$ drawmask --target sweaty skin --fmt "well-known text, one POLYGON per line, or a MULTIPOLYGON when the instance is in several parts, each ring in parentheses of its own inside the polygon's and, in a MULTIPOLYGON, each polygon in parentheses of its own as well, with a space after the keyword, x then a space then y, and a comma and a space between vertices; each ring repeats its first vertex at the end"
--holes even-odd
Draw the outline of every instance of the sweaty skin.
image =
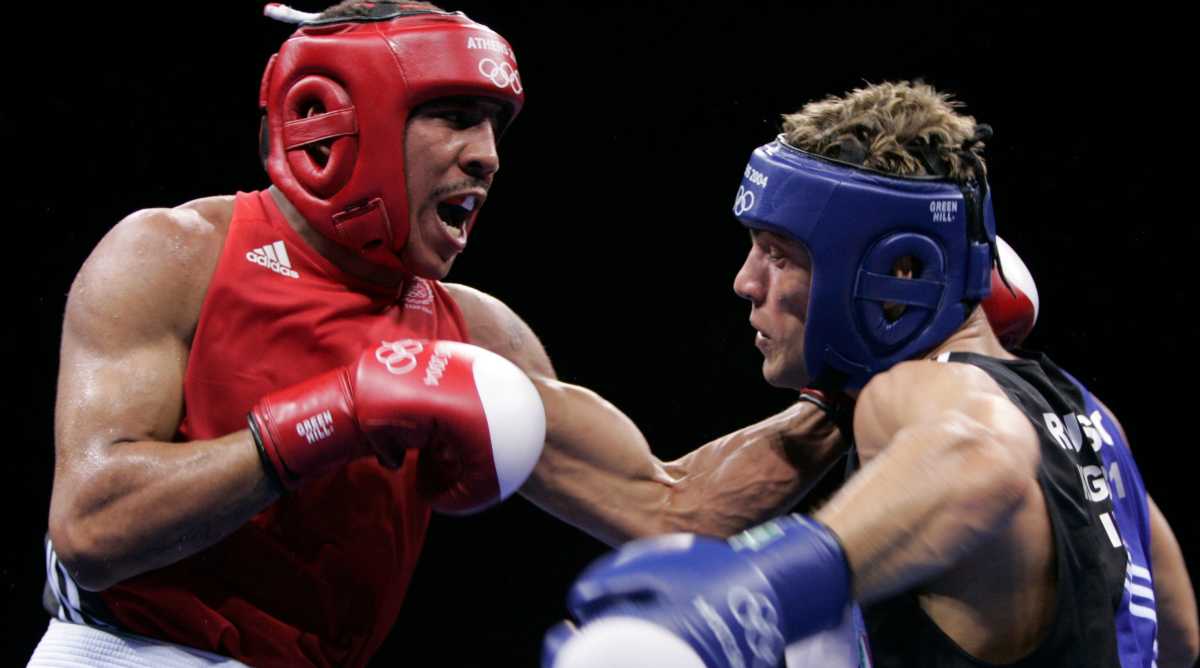
POLYGON ((194 201, 171 210, 148 210, 133 214, 109 231, 82 267, 71 288, 65 313, 55 420, 56 462, 48 528, 56 550, 82 587, 99 590, 138 573, 169 564, 221 540, 277 498, 265 476, 253 442, 245 430, 211 441, 196 441, 186 448, 168 442, 175 435, 182 416, 182 387, 188 352, 208 280, 214 270, 233 207, 233 197, 217 197, 194 201))
MULTIPOLYGON (((172 443, 183 415, 183 380, 192 339, 233 212, 233 197, 210 197, 174 208, 139 211, 116 225, 95 248, 72 284, 65 315, 55 422, 56 464, 48 529, 59 556, 82 588, 99 591, 130 577, 181 560, 223 539, 277 499, 247 429, 212 440, 172 443)), ((786 510, 840 453, 837 435, 818 408, 806 403, 711 443, 676 462, 664 464, 653 457, 644 438, 628 418, 593 392, 557 380, 547 355, 531 330, 500 301, 465 286, 447 286, 462 308, 473 342, 507 357, 531 375, 546 404, 548 427, 546 452, 522 492, 540 506, 612 544, 632 537, 679 529, 726 535, 786 510)), ((460 234, 446 228, 437 215, 437 200, 468 191, 484 198, 500 163, 495 145, 495 103, 459 98, 427 104, 412 114, 406 140, 411 236, 403 258, 420 276, 443 278, 470 234, 471 220, 460 234)), ((270 191, 287 220, 311 246, 351 275, 383 285, 399 285, 402 275, 368 263, 312 230, 274 187, 270 191)))

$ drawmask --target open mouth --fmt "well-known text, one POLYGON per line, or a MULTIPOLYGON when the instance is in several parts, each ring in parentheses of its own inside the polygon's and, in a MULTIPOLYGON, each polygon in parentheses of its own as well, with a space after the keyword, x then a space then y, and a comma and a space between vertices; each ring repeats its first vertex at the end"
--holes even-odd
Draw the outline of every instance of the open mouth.
POLYGON ((453 237, 460 238, 464 235, 466 226, 477 206, 478 200, 475 195, 458 195, 443 200, 436 205, 437 213, 441 221, 453 237))

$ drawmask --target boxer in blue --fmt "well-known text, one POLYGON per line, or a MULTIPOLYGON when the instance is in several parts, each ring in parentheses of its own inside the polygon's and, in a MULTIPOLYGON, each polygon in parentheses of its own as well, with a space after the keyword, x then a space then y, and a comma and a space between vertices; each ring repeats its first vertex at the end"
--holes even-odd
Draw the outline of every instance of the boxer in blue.
MULTIPOLYGON (((860 469, 814 517, 786 516, 724 541, 680 534, 632 543, 588 568, 569 593, 569 607, 583 628, 557 627, 548 639, 545 664, 557 668, 627 665, 684 666, 778 666, 784 661, 787 644, 845 625, 864 650, 833 660, 809 657, 807 664, 954 667, 990 665, 1112 667, 1191 666, 1200 651, 1194 594, 1171 528, 1147 495, 1118 421, 1085 387, 1043 355, 1009 352, 997 340, 978 305, 989 294, 998 245, 981 146, 991 130, 958 111, 958 104, 924 84, 888 83, 810 104, 785 119, 783 135, 753 152, 735 200, 734 214, 750 232, 751 248, 733 286, 749 303, 767 382, 796 389, 811 385, 854 398, 853 436, 860 469)), ((787 650, 789 665, 801 665, 798 653, 787 650)))

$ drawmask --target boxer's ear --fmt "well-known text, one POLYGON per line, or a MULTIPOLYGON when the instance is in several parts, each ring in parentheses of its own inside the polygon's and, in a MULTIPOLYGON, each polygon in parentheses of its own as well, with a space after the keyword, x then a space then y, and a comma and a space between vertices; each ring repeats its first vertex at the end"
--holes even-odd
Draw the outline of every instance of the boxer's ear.
MULTIPOLYGON (((897 259, 892 268, 892 276, 903 279, 910 279, 920 276, 923 266, 920 260, 910 255, 906 255, 897 259)), ((903 304, 892 302, 884 302, 882 306, 884 317, 889 322, 896 322, 905 312, 907 307, 903 304)))

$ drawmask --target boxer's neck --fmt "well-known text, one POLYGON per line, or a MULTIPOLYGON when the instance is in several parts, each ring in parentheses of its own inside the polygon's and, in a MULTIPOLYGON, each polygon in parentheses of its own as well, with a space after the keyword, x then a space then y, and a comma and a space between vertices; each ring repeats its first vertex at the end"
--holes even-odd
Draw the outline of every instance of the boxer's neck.
MULTIPOLYGON (((923 357, 927 359, 934 359, 946 352, 968 352, 1006 360, 1020 359, 1002 346, 993 331, 981 307, 976 307, 964 324, 956 330, 950 336, 923 357)), ((854 400, 859 396, 861 389, 846 389, 845 394, 854 400)))
POLYGON ((1002 346, 993 331, 982 308, 976 307, 967 319, 965 323, 956 330, 945 340, 928 353, 926 357, 932 359, 946 352, 965 352, 974 353, 996 358, 1012 360, 1019 359, 1002 346))

